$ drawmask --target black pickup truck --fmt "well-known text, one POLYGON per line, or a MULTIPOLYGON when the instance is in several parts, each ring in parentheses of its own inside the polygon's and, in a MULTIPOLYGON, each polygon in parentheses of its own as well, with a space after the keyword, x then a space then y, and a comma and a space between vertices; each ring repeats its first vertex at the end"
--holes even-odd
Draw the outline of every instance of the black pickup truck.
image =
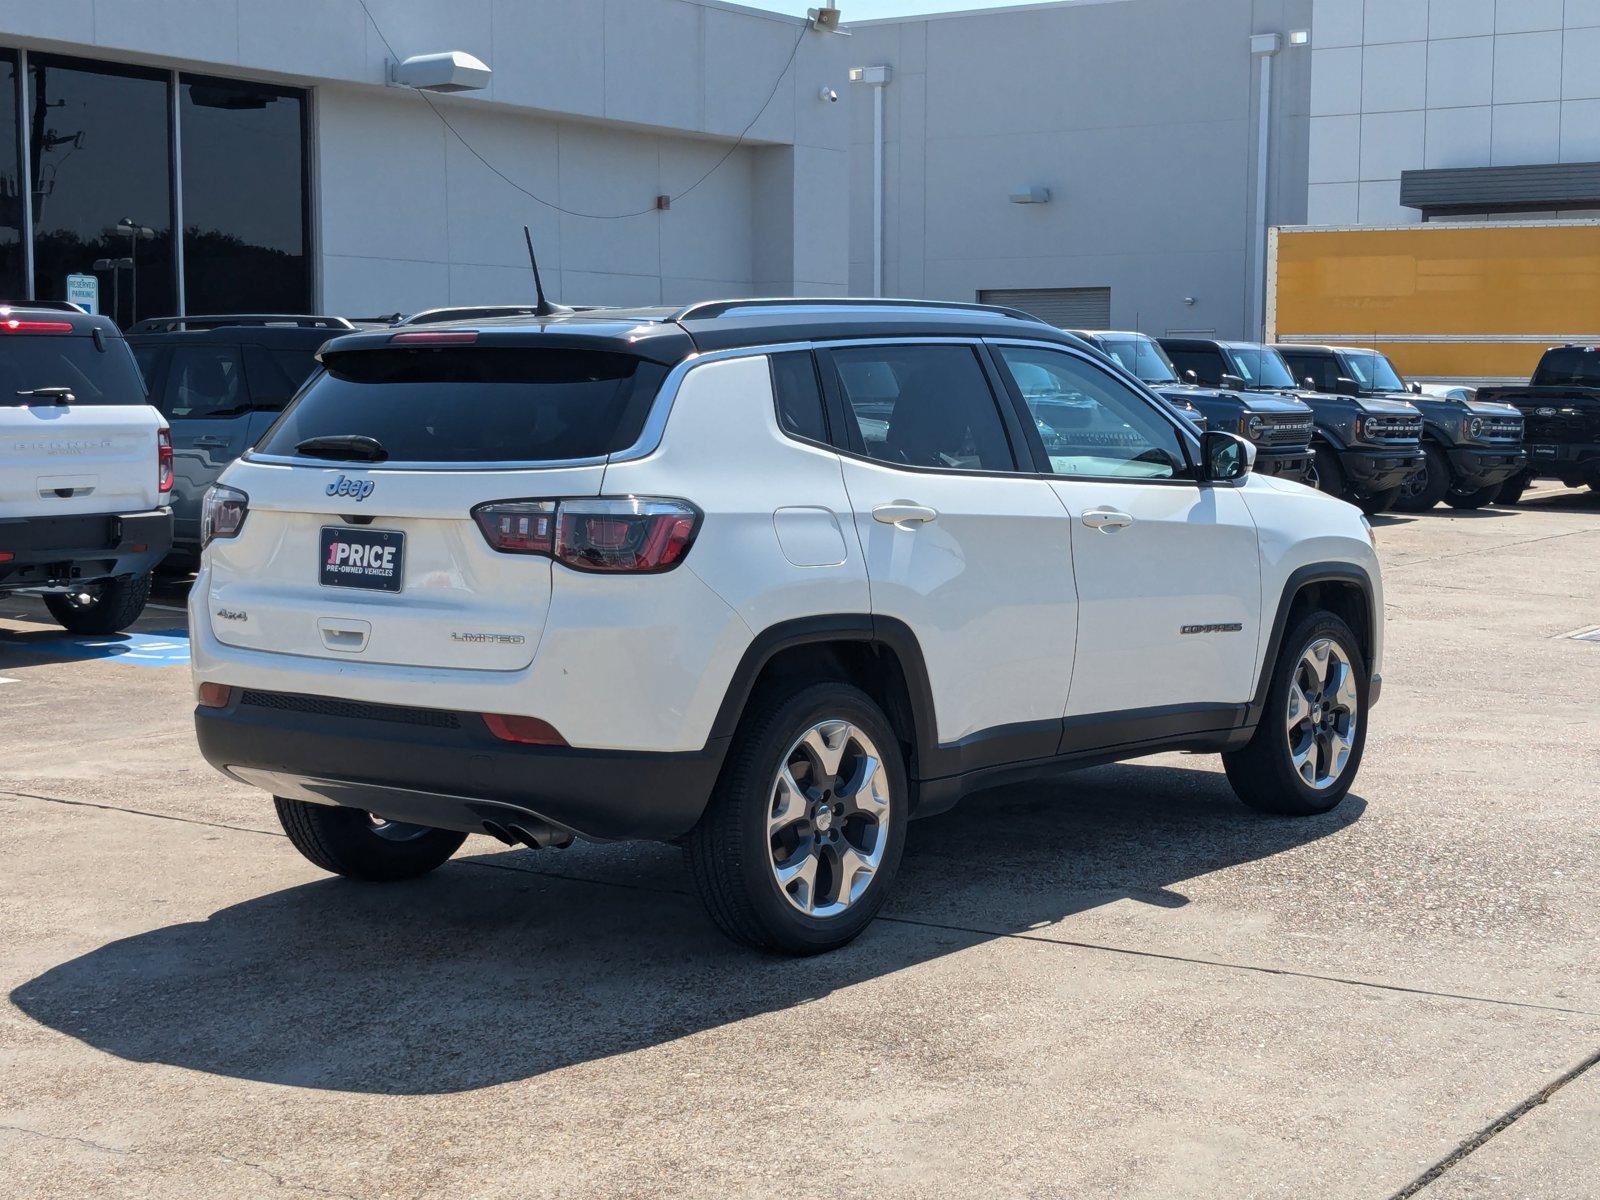
POLYGON ((1569 486, 1585 485, 1600 493, 1600 345, 1566 345, 1548 350, 1542 357, 1527 387, 1481 387, 1478 400, 1505 403, 1520 409, 1525 421, 1526 469, 1507 481, 1500 494, 1501 503, 1515 503, 1535 478, 1555 478, 1569 486))

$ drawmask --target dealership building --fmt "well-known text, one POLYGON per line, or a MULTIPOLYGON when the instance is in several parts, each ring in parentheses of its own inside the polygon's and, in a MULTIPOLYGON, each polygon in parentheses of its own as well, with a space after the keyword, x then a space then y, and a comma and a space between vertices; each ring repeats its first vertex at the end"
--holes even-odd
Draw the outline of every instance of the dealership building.
POLYGON ((220 311, 320 311, 360 317, 451 304, 524 302, 532 292, 521 227, 530 226, 550 292, 568 303, 640 304, 757 294, 876 294, 1017 303, 1065 324, 1243 335, 1259 326, 1267 226, 1592 214, 1600 209, 1600 0, 1079 0, 913 19, 866 21, 844 0, 844 37, 794 17, 707 0, 56 0, 0 8, 0 296, 47 299, 87 295, 116 319, 220 311), (419 91, 406 59, 460 50, 491 69, 461 92, 419 91))

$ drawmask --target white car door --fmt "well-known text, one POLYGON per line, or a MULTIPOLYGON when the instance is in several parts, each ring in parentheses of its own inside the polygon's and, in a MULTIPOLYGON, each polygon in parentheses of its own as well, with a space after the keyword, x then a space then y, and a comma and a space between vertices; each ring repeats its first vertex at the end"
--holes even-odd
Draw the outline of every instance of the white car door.
POLYGON ((1191 442, 1178 430, 1177 417, 1090 357, 1070 350, 996 343, 995 350, 1035 422, 1053 488, 1070 515, 1079 615, 1079 633, 1073 682, 1066 711, 1070 731, 1076 718, 1113 713, 1127 740, 1173 732, 1176 725, 1197 729, 1213 718, 1228 723, 1222 708, 1250 700, 1259 660, 1261 590, 1257 530, 1237 486, 1198 481, 1191 442))
POLYGON ((941 773, 1056 754, 1072 671, 1077 616, 1071 569, 1071 528, 1048 482, 1032 474, 1016 413, 990 383, 999 383, 981 345, 958 342, 895 343, 834 348, 819 354, 837 423, 844 423, 842 466, 867 569, 873 616, 900 620, 915 634, 923 654, 935 711, 941 773))

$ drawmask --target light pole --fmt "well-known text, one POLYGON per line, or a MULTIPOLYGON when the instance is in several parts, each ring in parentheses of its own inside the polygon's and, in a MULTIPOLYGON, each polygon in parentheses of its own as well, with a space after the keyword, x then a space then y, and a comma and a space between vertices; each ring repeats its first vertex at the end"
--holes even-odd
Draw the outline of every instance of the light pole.
POLYGON ((132 268, 133 264, 132 258, 103 258, 95 260, 92 270, 97 273, 105 271, 111 272, 113 276, 113 304, 112 319, 115 321, 119 314, 120 302, 120 273, 123 268, 132 268))
POLYGON ((128 258, 130 269, 130 327, 137 322, 137 242, 141 236, 151 238, 155 237, 155 232, 152 228, 135 223, 132 218, 124 217, 114 227, 115 231, 127 234, 130 238, 130 252, 128 258))

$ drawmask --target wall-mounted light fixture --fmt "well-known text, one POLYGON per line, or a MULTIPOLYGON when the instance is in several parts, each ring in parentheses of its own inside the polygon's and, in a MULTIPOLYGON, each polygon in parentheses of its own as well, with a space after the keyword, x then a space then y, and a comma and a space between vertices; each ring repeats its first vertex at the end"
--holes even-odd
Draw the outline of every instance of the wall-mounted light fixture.
POLYGON ((480 90, 488 86, 492 73, 489 67, 470 53, 458 50, 410 57, 402 61, 390 63, 389 80, 392 84, 441 93, 480 90))
POLYGON ((1013 190, 1010 194, 1009 199, 1012 204, 1045 204, 1051 201, 1051 192, 1049 188, 1040 186, 1029 186, 1013 190))
POLYGON ((1293 46, 1304 46, 1309 44, 1310 40, 1310 30, 1294 30, 1289 33, 1288 38, 1289 44, 1293 46))

